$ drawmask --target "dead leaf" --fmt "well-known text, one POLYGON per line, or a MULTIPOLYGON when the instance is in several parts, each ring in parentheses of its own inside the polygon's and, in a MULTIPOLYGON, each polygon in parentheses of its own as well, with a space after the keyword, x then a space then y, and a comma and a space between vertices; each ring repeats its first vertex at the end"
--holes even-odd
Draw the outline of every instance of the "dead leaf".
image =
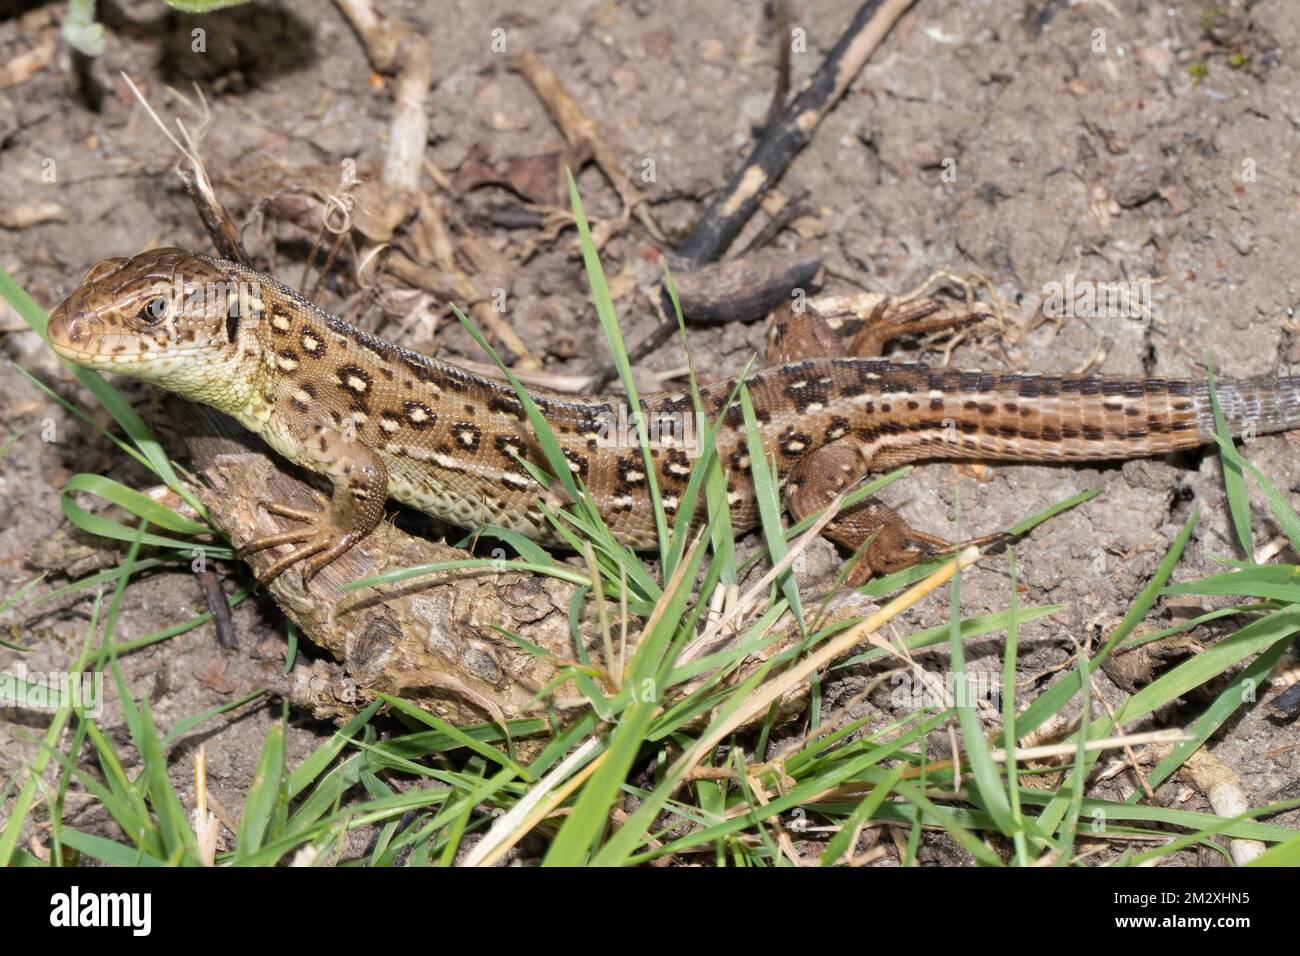
POLYGON ((569 160, 564 150, 555 149, 533 155, 511 156, 493 160, 482 145, 475 145, 462 163, 454 179, 454 189, 462 194, 485 185, 496 185, 510 190, 526 200, 543 205, 556 205, 560 201, 564 166, 569 160))
POLYGON ((32 49, 11 58, 0 70, 0 89, 16 86, 26 82, 37 73, 51 64, 56 48, 57 31, 49 31, 40 44, 32 49))

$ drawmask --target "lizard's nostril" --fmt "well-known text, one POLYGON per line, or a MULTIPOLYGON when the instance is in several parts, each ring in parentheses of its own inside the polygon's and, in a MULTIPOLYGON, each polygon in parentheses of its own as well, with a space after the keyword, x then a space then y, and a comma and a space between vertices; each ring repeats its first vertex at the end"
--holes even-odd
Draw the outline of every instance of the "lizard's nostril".
POLYGON ((81 311, 66 314, 63 318, 64 333, 68 341, 72 343, 78 343, 102 330, 102 321, 93 314, 81 311))
POLYGON ((55 310, 51 317, 47 333, 52 343, 68 345, 80 345, 86 342, 91 336, 104 331, 102 320, 92 313, 78 309, 65 309, 61 307, 55 310))

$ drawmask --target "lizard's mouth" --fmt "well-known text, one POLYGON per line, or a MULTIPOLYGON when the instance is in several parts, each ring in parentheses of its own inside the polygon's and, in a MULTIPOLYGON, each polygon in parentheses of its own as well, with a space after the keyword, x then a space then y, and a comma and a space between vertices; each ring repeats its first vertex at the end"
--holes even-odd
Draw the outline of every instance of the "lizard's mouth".
POLYGON ((91 311, 70 307, 70 302, 65 302, 52 311, 47 329, 47 335, 51 346, 60 356, 83 365, 110 365, 115 358, 120 361, 142 353, 140 342, 113 330, 105 320, 91 311))

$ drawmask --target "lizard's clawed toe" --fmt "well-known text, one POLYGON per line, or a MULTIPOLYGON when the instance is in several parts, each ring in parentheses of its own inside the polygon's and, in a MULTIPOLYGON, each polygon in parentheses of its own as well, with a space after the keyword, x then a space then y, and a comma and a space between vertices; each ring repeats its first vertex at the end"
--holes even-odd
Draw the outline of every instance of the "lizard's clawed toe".
POLYGON ((266 583, 294 564, 302 561, 302 585, 305 590, 317 573, 334 559, 348 550, 357 540, 357 535, 338 531, 329 526, 308 528, 260 539, 251 544, 244 550, 253 551, 278 544, 302 542, 301 546, 279 558, 257 576, 260 583, 266 583))
POLYGON ((262 537, 246 544, 240 551, 241 556, 286 544, 299 544, 289 553, 279 558, 256 576, 261 584, 273 579, 290 566, 302 561, 302 584, 305 589, 320 570, 351 547, 360 538, 356 533, 341 531, 331 524, 327 512, 296 508, 272 501, 261 501, 261 506, 270 513, 296 520, 307 522, 307 526, 262 537))

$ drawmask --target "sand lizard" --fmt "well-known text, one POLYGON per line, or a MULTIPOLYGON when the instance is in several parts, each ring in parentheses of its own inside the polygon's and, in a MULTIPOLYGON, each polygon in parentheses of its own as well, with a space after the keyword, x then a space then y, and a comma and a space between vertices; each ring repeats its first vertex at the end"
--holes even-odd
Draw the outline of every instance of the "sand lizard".
MULTIPOLYGON (((557 541, 540 504, 544 490, 519 460, 543 461, 521 403, 511 386, 395 345, 348 325, 269 276, 224 260, 167 248, 100 262, 50 317, 49 340, 59 355, 87 367, 133 376, 225 412, 259 435, 280 455, 329 479, 334 490, 328 506, 316 512, 264 501, 268 511, 305 524, 254 542, 246 550, 295 545, 262 574, 265 579, 302 560, 304 581, 371 531, 383 516, 387 497, 464 528, 494 523, 547 543, 557 541)), ((815 314, 785 311, 769 343, 769 359, 782 363, 752 372, 747 381, 766 454, 775 458, 791 514, 798 518, 820 510, 861 476, 916 460, 959 459, 1051 462, 1128 459, 1207 444, 1213 422, 1207 382, 1083 375, 996 373, 896 363, 870 356, 891 336, 954 324, 923 309, 892 316, 863 331, 847 358, 815 314)), ((608 441, 608 428, 625 400, 616 394, 584 397, 530 391, 556 435, 572 472, 585 484, 616 539, 636 549, 655 544, 655 525, 643 458, 635 441, 608 441)), ((855 577, 894 570, 951 547, 947 541, 911 527, 887 506, 869 499, 835 517, 823 534, 851 550, 869 542, 855 577)), ((1277 432, 1300 426, 1300 378, 1270 377, 1218 382, 1218 396, 1234 434, 1277 432)), ((734 380, 702 387, 703 408, 722 422, 715 441, 737 532, 758 522, 741 409, 728 401, 734 380)), ((663 508, 674 518, 693 463, 689 450, 663 432, 651 451, 663 508)), ((645 413, 672 421, 694 414, 689 394, 664 392, 642 397, 645 413)))

